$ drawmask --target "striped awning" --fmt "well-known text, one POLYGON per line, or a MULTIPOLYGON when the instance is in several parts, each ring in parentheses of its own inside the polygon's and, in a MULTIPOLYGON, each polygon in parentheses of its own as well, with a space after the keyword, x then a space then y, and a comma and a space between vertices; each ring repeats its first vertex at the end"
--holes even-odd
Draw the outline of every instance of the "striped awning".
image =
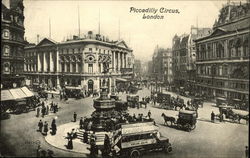
POLYGON ((26 95, 28 97, 34 96, 33 92, 32 92, 26 87, 22 87, 21 89, 26 95))
POLYGON ((12 94, 11 94, 9 90, 1 90, 1 101, 11 100, 15 100, 15 99, 12 94))
POLYGON ((27 87, 23 87, 21 88, 16 88, 4 90, 1 90, 1 101, 13 100, 26 98, 29 97, 34 96, 34 95, 27 87))

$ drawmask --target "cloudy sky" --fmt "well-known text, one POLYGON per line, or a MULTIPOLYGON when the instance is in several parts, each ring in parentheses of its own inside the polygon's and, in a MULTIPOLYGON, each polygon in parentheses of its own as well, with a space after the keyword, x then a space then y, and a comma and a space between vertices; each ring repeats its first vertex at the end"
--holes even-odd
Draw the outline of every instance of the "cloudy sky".
POLYGON ((80 29, 82 34, 90 30, 98 33, 99 9, 100 11, 100 18, 101 34, 109 37, 109 39, 117 40, 119 37, 119 20, 120 22, 120 36, 134 51, 136 58, 145 60, 149 60, 153 53, 154 48, 158 45, 167 48, 172 46, 172 39, 175 34, 179 35, 190 32, 191 25, 202 27, 212 27, 214 22, 218 17, 219 11, 223 4, 228 2, 222 0, 218 1, 212 0, 214 1, 101 1, 57 0, 46 1, 32 0, 24 0, 25 12, 25 36, 29 42, 37 43, 36 37, 38 33, 42 37, 49 37, 49 18, 51 22, 51 38, 59 42, 67 37, 78 34, 78 7, 79 5, 80 25, 80 29), (164 14, 157 12, 156 14, 164 16, 164 19, 142 19, 144 13, 130 13, 130 7, 141 9, 153 8, 158 9, 162 7, 168 9, 178 9, 180 13, 178 14, 172 14, 168 13, 164 14))

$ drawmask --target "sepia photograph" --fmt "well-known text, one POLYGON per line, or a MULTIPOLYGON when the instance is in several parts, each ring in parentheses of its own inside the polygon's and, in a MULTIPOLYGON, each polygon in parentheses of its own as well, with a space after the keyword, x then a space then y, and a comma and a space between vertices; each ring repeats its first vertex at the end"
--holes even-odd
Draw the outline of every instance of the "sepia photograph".
POLYGON ((1 60, 0 151, 0 157, 40 157, 44 158, 61 157, 107 158, 249 158, 249 81, 250 35, 250 0, 106 0, 1 0, 1 60))

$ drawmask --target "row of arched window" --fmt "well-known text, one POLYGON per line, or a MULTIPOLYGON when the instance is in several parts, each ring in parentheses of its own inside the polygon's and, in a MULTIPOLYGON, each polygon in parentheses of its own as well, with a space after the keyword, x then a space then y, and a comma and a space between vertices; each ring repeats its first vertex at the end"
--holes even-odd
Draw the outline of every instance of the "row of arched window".
POLYGON ((203 60, 217 58, 225 58, 229 57, 230 58, 237 57, 241 57, 241 56, 245 57, 249 56, 249 41, 248 43, 249 38, 245 36, 244 41, 240 38, 229 40, 228 45, 228 47, 226 48, 225 47, 224 41, 220 42, 211 43, 205 44, 201 44, 200 47, 197 48, 197 60, 203 60), (228 54, 226 54, 225 49, 226 49, 228 50, 228 54), (215 51, 212 50, 215 48, 215 51))

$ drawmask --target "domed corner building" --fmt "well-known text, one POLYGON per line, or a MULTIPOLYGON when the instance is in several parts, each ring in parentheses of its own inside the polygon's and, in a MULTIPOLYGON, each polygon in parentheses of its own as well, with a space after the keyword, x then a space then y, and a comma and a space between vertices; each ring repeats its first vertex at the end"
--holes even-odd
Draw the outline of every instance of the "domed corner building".
POLYGON ((25 30, 24 25, 24 9, 23 0, 2 0, 2 8, 1 17, 2 23, 1 30, 2 34, 1 43, 2 41, 1 48, 1 107, 1 114, 3 114, 12 107, 12 111, 16 111, 18 107, 26 106, 28 99, 34 95, 25 85, 26 85, 25 81, 25 77, 23 73, 24 63, 24 48, 27 43, 24 39, 24 34, 25 30))

